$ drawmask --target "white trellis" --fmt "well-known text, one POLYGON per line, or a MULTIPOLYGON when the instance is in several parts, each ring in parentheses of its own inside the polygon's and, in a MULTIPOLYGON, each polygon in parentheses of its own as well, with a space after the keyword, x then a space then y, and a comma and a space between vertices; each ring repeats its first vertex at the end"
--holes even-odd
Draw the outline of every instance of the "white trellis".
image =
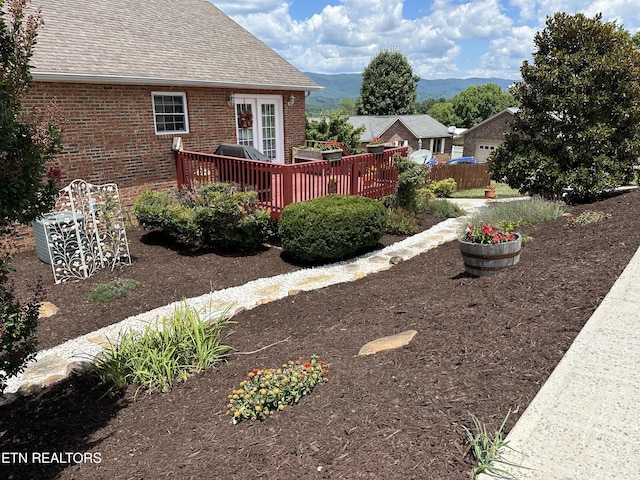
POLYGON ((87 278, 101 268, 109 267, 113 270, 117 265, 130 265, 131 261, 117 185, 115 184, 93 185, 83 180, 74 180, 68 186, 61 190, 55 212, 48 213, 33 224, 38 242, 38 228, 42 228, 49 258, 56 283, 87 278))

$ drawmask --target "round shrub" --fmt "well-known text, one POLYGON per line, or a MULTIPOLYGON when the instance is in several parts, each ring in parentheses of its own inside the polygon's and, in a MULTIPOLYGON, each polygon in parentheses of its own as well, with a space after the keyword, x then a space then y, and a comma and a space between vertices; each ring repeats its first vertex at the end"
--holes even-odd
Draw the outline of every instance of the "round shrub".
POLYGON ((451 197, 457 190, 457 184, 453 178, 448 178, 443 180, 439 181, 432 182, 429 186, 429 188, 436 197, 443 198, 451 197))
POLYGON ((387 226, 387 212, 382 203, 365 197, 338 195, 332 195, 311 200, 288 205, 282 212, 279 229, 282 246, 285 253, 298 261, 310 263, 342 260, 354 256, 358 251, 375 246, 383 235, 387 226))

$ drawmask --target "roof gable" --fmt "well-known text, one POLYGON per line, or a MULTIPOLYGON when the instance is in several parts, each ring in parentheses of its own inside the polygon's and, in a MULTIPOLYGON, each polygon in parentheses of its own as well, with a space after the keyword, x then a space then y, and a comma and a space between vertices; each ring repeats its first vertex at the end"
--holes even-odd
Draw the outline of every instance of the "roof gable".
POLYGON ((413 133, 416 138, 435 138, 450 137, 451 135, 447 127, 442 124, 428 115, 423 114, 421 115, 360 116, 353 116, 349 118, 349 122, 355 127, 365 126, 365 131, 361 137, 361 141, 365 142, 377 137, 383 136, 386 131, 398 121, 402 123, 407 129, 413 133))
POLYGON ((270 48, 247 31, 207 0, 38 0, 45 23, 39 32, 32 60, 32 74, 35 80, 59 80, 92 82, 217 86, 302 90, 320 90, 319 86, 270 48))
POLYGON ((505 114, 509 114, 513 117, 520 109, 516 107, 509 107, 492 116, 477 124, 467 129, 459 135, 464 137, 464 136, 487 123, 494 121, 497 118, 505 114))

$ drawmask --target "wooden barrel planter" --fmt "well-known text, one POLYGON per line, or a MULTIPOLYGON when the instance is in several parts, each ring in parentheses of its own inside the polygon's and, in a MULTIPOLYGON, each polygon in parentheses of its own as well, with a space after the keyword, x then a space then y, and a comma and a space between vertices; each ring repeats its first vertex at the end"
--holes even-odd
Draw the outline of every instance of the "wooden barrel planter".
POLYGON ((470 274, 476 276, 486 276, 518 263, 521 251, 521 235, 516 233, 516 239, 512 241, 508 242, 493 244, 484 244, 474 243, 459 239, 459 246, 465 267, 465 271, 470 274))

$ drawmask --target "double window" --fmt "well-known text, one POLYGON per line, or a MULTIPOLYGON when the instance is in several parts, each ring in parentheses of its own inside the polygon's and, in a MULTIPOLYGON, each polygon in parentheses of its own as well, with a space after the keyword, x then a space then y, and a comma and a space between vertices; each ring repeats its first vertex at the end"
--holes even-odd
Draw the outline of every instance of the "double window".
POLYGON ((153 105, 155 130, 156 134, 166 134, 189 133, 187 109, 186 97, 186 93, 164 92, 152 92, 152 99, 153 105))

